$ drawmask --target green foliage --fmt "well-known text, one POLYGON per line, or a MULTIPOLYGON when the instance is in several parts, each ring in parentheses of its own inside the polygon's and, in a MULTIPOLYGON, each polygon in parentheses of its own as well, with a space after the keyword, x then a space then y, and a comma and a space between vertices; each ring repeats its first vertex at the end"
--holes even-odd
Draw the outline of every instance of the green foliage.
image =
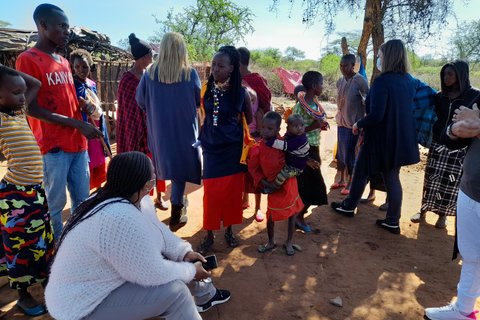
POLYGON ((232 45, 244 39, 246 35, 253 33, 252 21, 253 14, 249 8, 239 6, 228 0, 197 0, 195 6, 191 5, 183 9, 183 11, 174 15, 173 8, 168 11, 166 20, 160 21, 154 16, 157 23, 162 25, 161 30, 155 32, 155 36, 148 38, 153 42, 160 42, 163 34, 173 31, 183 35, 188 46, 190 59, 198 61, 210 61, 220 46, 225 45, 232 45))
POLYGON ((341 75, 339 68, 341 57, 337 55, 331 54, 329 54, 322 58, 321 63, 321 72, 324 78, 324 80, 332 82, 338 80, 338 79, 341 75))
POLYGON ((451 41, 451 44, 453 48, 455 57, 466 59, 472 62, 480 62, 480 20, 475 20, 470 22, 461 22, 455 34, 451 41))
POLYGON ((415 69, 419 67, 421 62, 420 56, 419 58, 412 50, 408 49, 407 51, 409 60, 412 68, 415 69))
MULTIPOLYGON (((323 55, 334 54, 338 55, 343 57, 343 53, 341 45, 343 36, 346 38, 348 48, 350 53, 354 54, 358 52, 358 47, 360 43, 362 32, 362 30, 352 30, 354 31, 340 32, 336 33, 337 38, 330 42, 328 44, 323 50, 323 55)), ((373 53, 373 47, 370 38, 367 48, 367 56, 369 53, 373 53)))
POLYGON ((304 59, 305 57, 305 52, 301 50, 291 46, 288 46, 285 51, 285 56, 287 60, 296 61, 294 60, 304 59))
POLYGON ((6 21, 0 20, 0 28, 4 28, 12 25, 10 24, 12 23, 10 23, 6 21))

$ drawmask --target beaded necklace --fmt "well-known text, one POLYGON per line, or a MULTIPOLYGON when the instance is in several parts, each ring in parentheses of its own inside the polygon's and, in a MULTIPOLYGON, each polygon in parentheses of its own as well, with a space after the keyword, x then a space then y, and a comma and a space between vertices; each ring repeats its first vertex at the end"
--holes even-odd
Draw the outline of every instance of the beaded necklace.
POLYGON ((217 126, 218 122, 218 117, 219 105, 218 94, 220 93, 223 98, 223 93, 229 88, 230 75, 227 80, 223 83, 218 83, 214 81, 213 84, 211 91, 213 94, 214 101, 213 118, 213 126, 217 126))

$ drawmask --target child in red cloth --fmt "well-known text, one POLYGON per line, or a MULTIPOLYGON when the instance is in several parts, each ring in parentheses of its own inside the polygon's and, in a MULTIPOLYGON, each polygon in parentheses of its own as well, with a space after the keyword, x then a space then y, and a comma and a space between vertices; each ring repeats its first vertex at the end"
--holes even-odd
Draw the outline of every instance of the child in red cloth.
MULTIPOLYGON (((273 137, 281 138, 279 134, 281 121, 281 116, 277 113, 272 111, 265 114, 260 132, 262 140, 254 145, 250 151, 248 162, 248 169, 254 180, 255 187, 261 187, 266 183, 273 181, 285 165, 285 153, 281 150, 276 149, 266 146, 264 142, 273 137)), ((267 244, 258 248, 259 253, 263 253, 271 250, 276 247, 276 243, 274 239, 274 222, 284 220, 288 218, 288 233, 285 247, 287 255, 292 255, 295 253, 294 248, 300 249, 300 247, 292 244, 292 239, 295 226, 295 214, 304 206, 298 192, 296 179, 287 179, 283 185, 275 192, 268 195, 267 216, 267 229, 269 240, 267 244)))

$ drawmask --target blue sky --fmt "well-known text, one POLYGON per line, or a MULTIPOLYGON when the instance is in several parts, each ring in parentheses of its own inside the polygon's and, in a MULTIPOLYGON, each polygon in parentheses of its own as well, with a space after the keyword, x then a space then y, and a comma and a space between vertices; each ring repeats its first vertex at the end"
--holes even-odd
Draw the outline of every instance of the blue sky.
MULTIPOLYGON (((169 8, 173 8, 174 12, 178 12, 184 7, 194 4, 195 0, 141 0, 137 1, 125 0, 86 0, 78 1, 54 0, 50 2, 62 8, 69 18, 70 26, 85 26, 91 29, 108 35, 115 46, 120 39, 125 39, 132 31, 140 38, 145 39, 151 35, 159 28, 151 14, 156 15, 160 20, 164 19, 169 8)), ((268 0, 232 0, 239 5, 249 7, 255 15, 253 25, 256 31, 245 39, 247 43, 238 43, 252 49, 259 49, 269 47, 279 48, 282 52, 289 46, 293 46, 306 52, 306 58, 319 59, 323 48, 329 44, 320 16, 314 26, 307 29, 301 22, 302 18, 301 0, 296 0, 296 5, 290 13, 289 0, 280 1, 279 11, 275 13, 269 11, 269 5, 274 1, 268 0)), ((36 29, 32 17, 33 11, 37 5, 46 2, 39 0, 0 0, 0 19, 11 23, 13 28, 24 29, 36 29)), ((428 46, 419 46, 414 49, 422 55, 428 53, 442 53, 445 49, 445 43, 450 31, 456 27, 456 21, 452 18, 442 34, 429 42, 428 46)), ((454 10, 459 21, 477 19, 480 11, 480 0, 470 0, 467 4, 462 0, 455 0, 454 10)), ((337 19, 337 32, 356 30, 362 29, 363 12, 359 12, 359 16, 352 16, 346 13, 340 14, 337 19)), ((337 37, 333 36, 330 41, 337 37)))

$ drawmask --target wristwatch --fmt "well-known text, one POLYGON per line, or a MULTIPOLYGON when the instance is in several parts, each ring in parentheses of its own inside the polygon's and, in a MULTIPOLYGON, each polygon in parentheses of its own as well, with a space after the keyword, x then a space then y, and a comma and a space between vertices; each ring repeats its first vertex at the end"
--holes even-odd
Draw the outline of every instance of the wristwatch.
POLYGON ((446 133, 449 138, 454 139, 458 138, 458 136, 454 134, 453 135, 452 128, 453 123, 451 123, 451 124, 447 126, 446 133))

